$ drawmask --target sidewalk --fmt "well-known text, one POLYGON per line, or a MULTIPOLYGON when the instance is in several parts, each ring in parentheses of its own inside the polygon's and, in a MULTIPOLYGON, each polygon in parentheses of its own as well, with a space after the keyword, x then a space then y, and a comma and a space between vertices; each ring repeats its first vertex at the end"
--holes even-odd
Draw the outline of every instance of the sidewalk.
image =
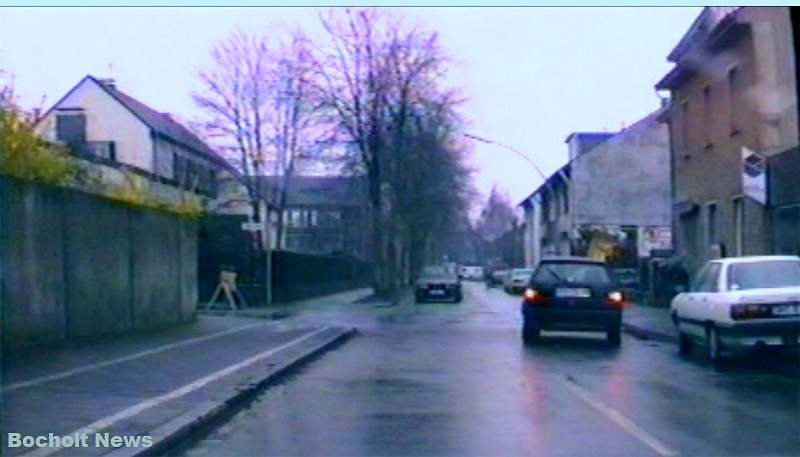
POLYGON ((678 337, 677 331, 670 317, 669 311, 669 307, 654 307, 633 303, 623 312, 623 330, 635 336, 645 339, 650 339, 668 342, 676 342, 678 337))
POLYGON ((2 455, 107 455, 122 456, 159 454, 203 425, 225 413, 288 370, 344 340, 353 333, 351 329, 321 325, 292 325, 251 317, 202 315, 196 323, 157 332, 122 336, 41 351, 29 350, 5 358, 2 375, 2 455), (9 448, 8 433, 36 436, 88 435, 86 447, 76 448, 9 448), (145 447, 146 441, 139 441, 137 447, 114 446, 102 441, 103 433, 122 437, 151 436, 153 446, 145 447))

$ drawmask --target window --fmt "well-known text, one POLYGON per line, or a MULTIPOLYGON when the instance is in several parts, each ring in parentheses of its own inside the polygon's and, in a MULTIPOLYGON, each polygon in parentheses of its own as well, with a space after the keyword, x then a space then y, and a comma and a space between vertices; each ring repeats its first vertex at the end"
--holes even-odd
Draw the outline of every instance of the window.
POLYGON ((712 100, 712 91, 711 86, 705 86, 703 89, 703 112, 704 120, 703 118, 704 137, 705 147, 709 148, 712 144, 713 117, 712 100))
POLYGON ((711 245, 717 242, 717 207, 716 203, 709 203, 707 207, 707 223, 706 227, 707 231, 707 245, 711 245))
POLYGON ((733 200, 733 215, 734 233, 735 255, 740 256, 744 255, 743 242, 744 216, 743 198, 738 197, 733 200))
POLYGON ((693 283, 692 292, 702 292, 704 293, 717 291, 719 281, 718 281, 721 268, 720 264, 716 262, 712 262, 705 265, 700 269, 695 277, 695 281, 693 283))
POLYGON ((563 214, 568 214, 569 210, 568 194, 567 187, 563 187, 561 193, 561 207, 563 211, 563 214))
POLYGON ((739 101, 740 95, 743 89, 740 71, 738 67, 732 67, 728 73, 728 88, 729 110, 729 118, 730 134, 732 135, 739 132, 739 109, 740 111, 739 101))
POLYGON ((611 282, 611 276, 608 270, 604 265, 588 263, 545 262, 544 262, 537 268, 533 279, 538 282, 576 283, 605 284, 611 282))
POLYGON ((793 260, 781 260, 779 261, 772 261, 737 263, 730 265, 729 269, 728 288, 731 290, 741 290, 767 288, 796 287, 800 287, 800 262, 793 260))
POLYGON ((688 153, 690 140, 689 135, 689 104, 688 100, 680 103, 681 114, 680 121, 679 123, 681 129, 680 133, 681 143, 685 152, 688 153))
POLYGON ((83 114, 60 114, 56 116, 56 139, 74 148, 82 147, 86 142, 86 116, 83 114))

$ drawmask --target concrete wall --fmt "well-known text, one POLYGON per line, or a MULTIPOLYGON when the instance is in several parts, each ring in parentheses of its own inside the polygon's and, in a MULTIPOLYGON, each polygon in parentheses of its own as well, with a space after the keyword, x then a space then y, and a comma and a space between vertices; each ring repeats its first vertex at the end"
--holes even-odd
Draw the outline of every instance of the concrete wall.
POLYGON ((87 141, 115 141, 118 161, 153 173, 153 143, 147 126, 90 78, 84 78, 77 87, 55 106, 38 125, 37 129, 43 137, 52 141, 56 140, 56 117, 59 113, 59 108, 83 108, 83 112, 86 116, 87 141))
POLYGON ((136 208, 82 192, 27 183, 9 178, 0 178, 0 256, 2 279, 2 340, 4 348, 60 341, 65 339, 119 333, 168 325, 192 319, 197 301, 197 229, 195 223, 161 212, 136 208))
POLYGON ((571 208, 574 224, 626 225, 645 226, 669 226, 671 214, 669 137, 667 127, 655 120, 654 116, 649 116, 626 129, 574 160, 571 165, 571 208))

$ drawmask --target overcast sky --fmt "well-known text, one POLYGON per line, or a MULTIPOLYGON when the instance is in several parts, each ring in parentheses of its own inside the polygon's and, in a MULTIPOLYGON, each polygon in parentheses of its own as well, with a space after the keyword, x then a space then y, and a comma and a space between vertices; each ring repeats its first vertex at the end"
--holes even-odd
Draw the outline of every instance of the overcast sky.
MULTIPOLYGON (((566 162, 567 150, 563 140, 573 131, 616 131, 658 108, 658 98, 652 86, 670 69, 665 57, 699 13, 701 8, 576 8, 449 8, 404 8, 395 10, 409 20, 439 32, 444 47, 457 62, 445 84, 460 89, 469 99, 461 111, 471 123, 470 132, 521 149, 549 174, 566 162)), ((44 95, 47 108, 87 74, 117 79, 118 87, 156 109, 177 114, 189 121, 201 117, 191 100, 191 92, 198 89, 197 70, 209 61, 208 50, 238 26, 246 31, 269 30, 279 24, 302 27, 313 35, 320 31, 314 8, 0 8, 0 67, 15 74, 17 90, 25 107, 37 106, 44 95)), ((531 165, 509 151, 492 145, 477 144, 472 158, 478 190, 486 194, 494 184, 507 191, 516 204, 542 182, 531 165)))

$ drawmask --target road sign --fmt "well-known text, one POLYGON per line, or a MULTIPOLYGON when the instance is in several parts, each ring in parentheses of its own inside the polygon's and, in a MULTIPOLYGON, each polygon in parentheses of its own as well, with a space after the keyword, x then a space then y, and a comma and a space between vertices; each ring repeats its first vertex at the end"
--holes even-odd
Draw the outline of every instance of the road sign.
POLYGON ((747 148, 742 147, 742 179, 743 193, 749 197, 763 205, 767 205, 766 160, 764 156, 747 148))

